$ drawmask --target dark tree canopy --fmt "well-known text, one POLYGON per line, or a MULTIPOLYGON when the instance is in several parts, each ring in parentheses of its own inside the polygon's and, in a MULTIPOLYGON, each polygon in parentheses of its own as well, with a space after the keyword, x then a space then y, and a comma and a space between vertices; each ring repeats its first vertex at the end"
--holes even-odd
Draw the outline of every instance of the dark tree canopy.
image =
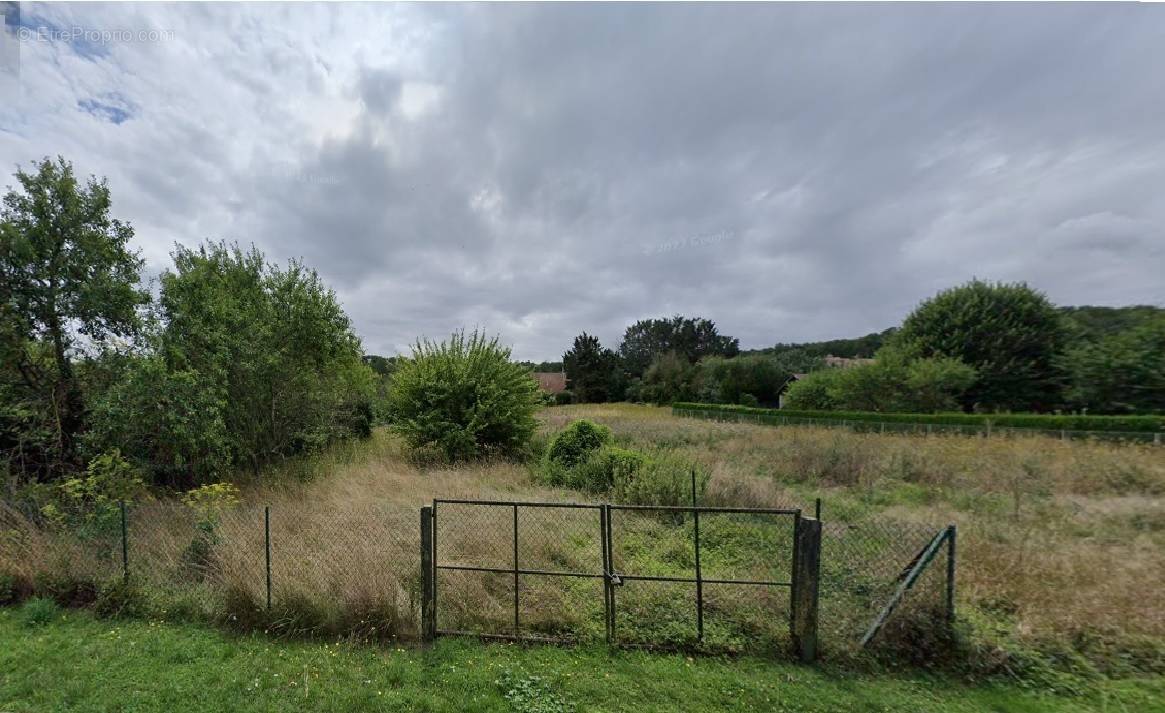
POLYGON ((1130 329, 1110 334, 1094 342, 1084 342, 1069 350, 1063 361, 1070 376, 1069 399, 1074 406, 1104 413, 1123 413, 1143 411, 1165 412, 1165 314, 1159 314, 1154 318, 1146 319, 1130 329))
POLYGON ((894 342, 913 358, 949 357, 958 359, 977 370, 976 380, 963 397, 963 407, 987 410, 1023 410, 1044 411, 1059 406, 1062 400, 1063 374, 1057 363, 1066 343, 1066 330, 1062 315, 1044 295, 1023 283, 1005 284, 973 280, 967 284, 944 291, 924 302, 907 317, 894 342))
POLYGON ((693 363, 706 356, 720 356, 731 357, 739 354, 739 341, 735 338, 719 334, 714 322, 701 318, 686 318, 678 315, 671 318, 641 320, 627 328, 619 349, 626 371, 633 377, 642 377, 657 356, 670 352, 693 363))
POLYGON ((143 260, 127 247, 133 232, 131 225, 110 217, 110 194, 105 182, 91 178, 84 185, 75 178, 71 164, 62 159, 43 159, 31 173, 19 170, 14 174, 20 187, 5 194, 0 222, 0 353, 4 409, 0 416, 0 446, 12 457, 11 449, 22 449, 17 467, 49 474, 76 464, 78 437, 84 426, 85 397, 74 370, 74 359, 90 345, 104 342, 110 337, 133 337, 138 327, 137 309, 149 299, 138 283, 143 260))
POLYGON ((611 349, 603 348, 597 337, 583 333, 575 338, 572 348, 563 355, 563 363, 568 385, 576 402, 604 402, 622 397, 619 386, 621 369, 618 357, 611 349))

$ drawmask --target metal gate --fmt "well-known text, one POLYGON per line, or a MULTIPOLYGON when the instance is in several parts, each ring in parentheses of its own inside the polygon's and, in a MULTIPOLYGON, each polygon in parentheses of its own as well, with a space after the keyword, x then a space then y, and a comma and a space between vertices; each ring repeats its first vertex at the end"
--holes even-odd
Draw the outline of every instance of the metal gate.
MULTIPOLYGON (((800 509, 624 505, 449 499, 438 499, 422 510, 422 630, 426 638, 444 635, 462 635, 513 640, 567 642, 603 636, 609 644, 660 647, 676 646, 676 641, 653 633, 652 622, 629 606, 634 599, 624 589, 655 587, 651 595, 671 612, 686 611, 692 616, 691 630, 680 637, 680 644, 704 645, 709 587, 788 592, 788 622, 794 646, 804 653, 815 648, 817 581, 820 528, 818 520, 802 517, 800 509), (749 553, 774 566, 771 576, 735 576, 730 572, 710 571, 703 558, 708 546, 701 540, 701 524, 731 517, 746 519, 762 537, 749 553), (648 552, 662 532, 667 538, 683 564, 660 570, 654 552, 648 552), (658 589, 669 587, 689 590, 679 597, 660 597, 658 589)), ((688 627, 669 622, 672 631, 688 627)))

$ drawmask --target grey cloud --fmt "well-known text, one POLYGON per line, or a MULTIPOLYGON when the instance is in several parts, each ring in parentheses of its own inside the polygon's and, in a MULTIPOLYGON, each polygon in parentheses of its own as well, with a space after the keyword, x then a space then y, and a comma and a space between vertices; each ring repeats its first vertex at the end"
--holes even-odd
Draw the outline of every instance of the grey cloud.
MULTIPOLYGON (((748 346, 859 334, 893 325, 922 297, 971 277, 1028 280, 1062 303, 1162 303, 1164 214, 1158 187, 1165 184, 1165 91, 1156 69, 1165 63, 1165 16, 1157 7, 1122 5, 508 5, 151 7, 149 16, 118 16, 119 22, 177 29, 173 45, 112 47, 110 58, 85 59, 105 71, 75 78, 82 98, 117 91, 141 109, 134 119, 87 143, 82 125, 59 123, 26 137, 0 134, 0 159, 27 160, 64 144, 88 170, 109 175, 116 195, 149 196, 127 200, 143 241, 230 236, 262 246, 274 258, 303 257, 337 288, 370 350, 387 353, 465 325, 500 332, 524 358, 555 358, 584 328, 613 345, 632 320, 681 312, 708 316, 748 346), (206 62, 190 65, 183 58, 203 42, 212 42, 206 62), (148 65, 159 64, 158 81, 141 80, 148 65)), ((27 128, 53 113, 45 102, 0 119, 27 128)), ((50 22, 84 22, 85 8, 69 6, 50 22)), ((33 70, 54 77, 45 49, 33 70)))

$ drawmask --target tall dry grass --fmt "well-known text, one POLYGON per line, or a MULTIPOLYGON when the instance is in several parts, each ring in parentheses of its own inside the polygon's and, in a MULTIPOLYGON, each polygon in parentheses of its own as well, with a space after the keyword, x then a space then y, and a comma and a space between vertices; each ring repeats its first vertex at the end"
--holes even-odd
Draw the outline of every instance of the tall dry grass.
MULTIPOLYGON (((540 414, 542 438, 577 418, 587 417, 612 427, 617 440, 632 447, 667 448, 706 467, 712 474, 706 504, 810 507, 814 497, 823 497, 827 557, 850 557, 834 573, 871 589, 898 573, 932 530, 952 522, 959 526, 959 607, 983 631, 995 631, 1024 646, 1070 646, 1109 658, 1137 647, 1138 667, 1160 652, 1165 635, 1165 448, 1049 439, 861 434, 805 427, 774 427, 673 418, 666 409, 616 404, 551 408, 540 414)), ((215 529, 213 556, 201 567, 190 565, 188 551, 197 534, 193 514, 174 502, 138 504, 131 513, 131 569, 159 597, 159 606, 192 610, 213 618, 290 633, 354 634, 378 637, 415 637, 419 580, 418 508, 436 498, 571 501, 585 495, 538 486, 524 464, 496 461, 454 467, 414 462, 396 439, 379 430, 371 440, 337 447, 312 461, 291 461, 244 486, 244 504, 224 513, 215 529), (263 510, 271 506, 273 611, 265 612, 263 510)), ((118 575, 119 553, 42 529, 10 509, 0 518, 0 571, 31 583, 67 573, 94 580, 118 575)), ((513 587, 504 576, 463 576, 442 573, 442 627, 505 630, 513 587)), ((531 581, 525 585, 524 625, 535 634, 600 627, 588 582, 531 581)), ((544 562, 547 569, 591 568, 597 524, 528 523, 545 536, 521 543, 523 561, 544 562)), ((438 545, 444 560, 510 565, 511 523, 465 521, 438 545)), ((850 639, 876 606, 876 595, 859 604, 840 596, 824 613, 849 620, 832 631, 850 639)), ((666 558, 669 530, 658 529, 636 556, 666 558)), ((663 601, 646 601, 642 616, 673 617, 663 601)), ((737 608, 714 612, 729 620, 737 608)), ((749 636, 740 627, 725 636, 749 636)))

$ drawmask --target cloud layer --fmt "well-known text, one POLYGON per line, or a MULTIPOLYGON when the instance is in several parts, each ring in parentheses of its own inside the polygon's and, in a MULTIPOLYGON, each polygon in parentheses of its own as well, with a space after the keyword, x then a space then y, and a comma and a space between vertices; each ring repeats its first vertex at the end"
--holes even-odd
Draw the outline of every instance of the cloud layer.
POLYGON ((462 325, 500 332, 522 358, 555 359, 584 328, 614 346, 626 325, 639 318, 680 313, 709 317, 748 346, 861 334, 895 324, 922 297, 971 277, 1028 281, 1064 304, 1164 303, 1165 262, 1165 82, 1165 11, 1154 6, 416 5, 22 5, 4 40, 5 101, 0 107, 0 160, 7 172, 46 154, 63 154, 82 172, 108 176, 118 216, 131 220, 152 270, 163 269, 173 243, 225 238, 258 245, 274 260, 302 257, 336 287, 370 352, 401 352, 418 335, 438 337, 462 325))

